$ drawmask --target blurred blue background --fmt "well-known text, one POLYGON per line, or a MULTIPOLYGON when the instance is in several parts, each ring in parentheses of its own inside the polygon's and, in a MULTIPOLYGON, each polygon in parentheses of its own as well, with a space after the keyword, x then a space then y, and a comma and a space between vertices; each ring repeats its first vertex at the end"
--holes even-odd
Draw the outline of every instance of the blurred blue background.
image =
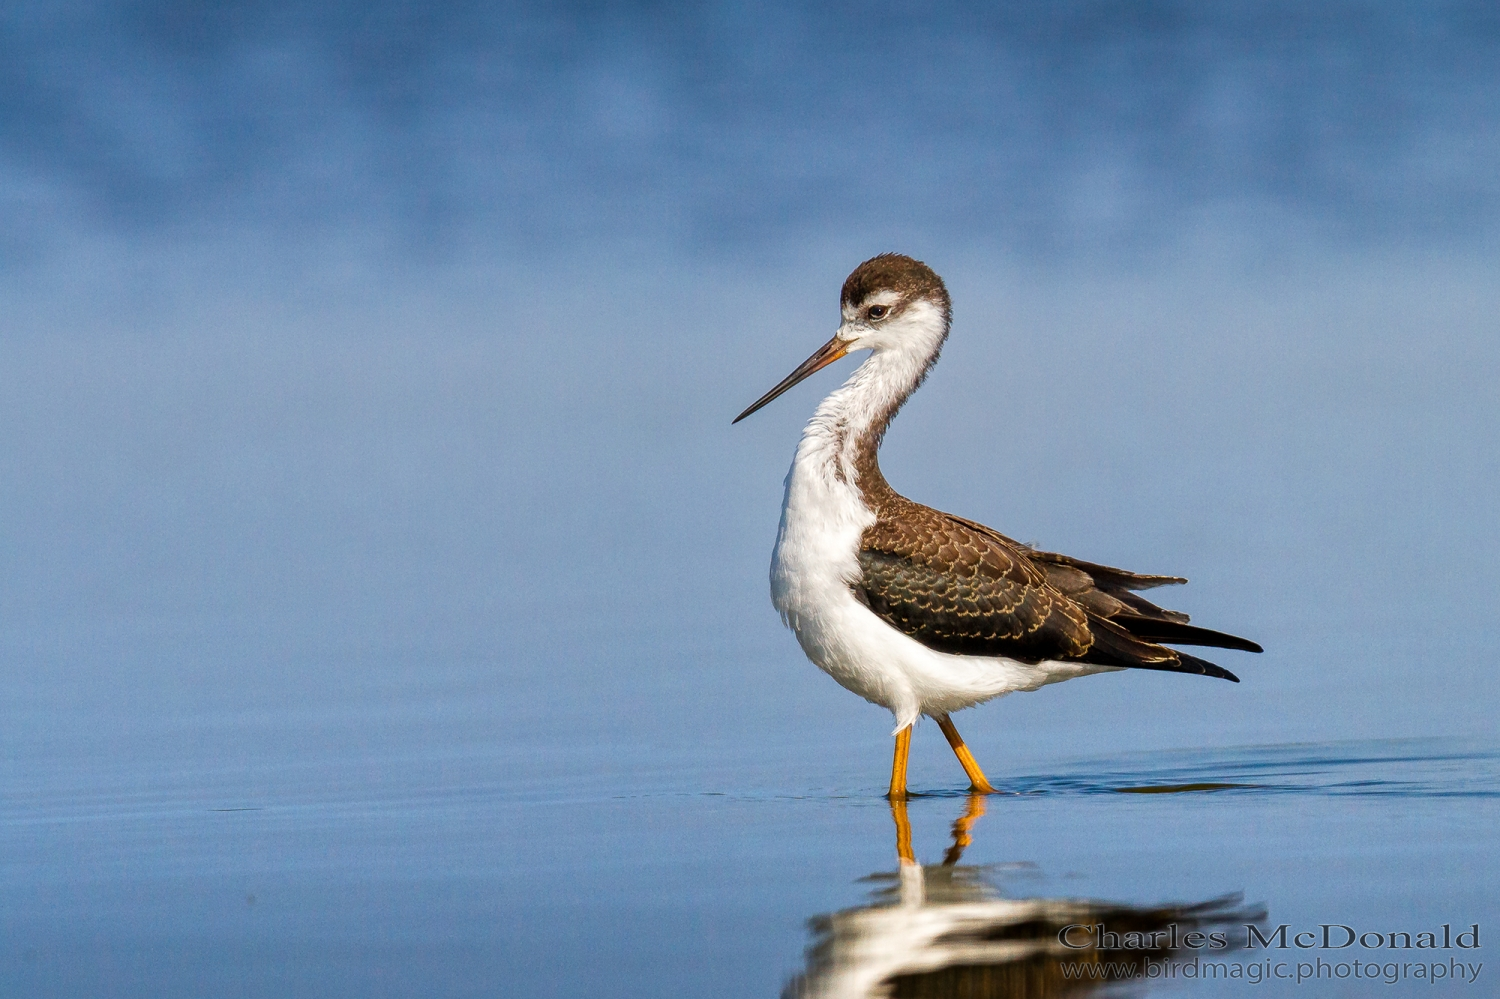
POLYGON ((1487 677, 1496 606, 1497 236, 1500 232, 1500 18, 1488 4, 1040 4, 987 12, 956 6, 757 7, 45 3, 11 6, 0 34, 0 205, 6 313, 0 372, 0 626, 12 760, 78 723, 89 740, 128 739, 205 714, 458 697, 480 728, 539 717, 626 742, 669 740, 662 725, 737 738, 800 718, 881 730, 884 720, 809 669, 768 606, 765 575, 785 467, 811 404, 841 376, 830 372, 743 427, 727 421, 827 336, 846 271, 887 248, 921 256, 948 278, 957 308, 946 360, 891 433, 886 472, 903 492, 1059 551, 1194 580, 1176 599, 1205 622, 1259 637, 1269 653, 1241 664, 1244 687, 1132 674, 1050 689, 979 713, 997 741, 1025 729, 1027 744, 1108 713, 1111 744, 1483 731, 1498 705, 1487 677))
MULTIPOLYGON (((1170 598, 1199 622, 1260 640, 1265 656, 1220 655, 1244 684, 1126 672, 1053 687, 964 714, 959 723, 985 766, 1171 748, 1493 734, 1500 350, 1500 12, 1485 3, 1125 3, 769 5, 62 2, 8 4, 0 22, 0 779, 17 816, 5 857, 13 929, 57 903, 58 884, 176 871, 172 857, 37 831, 34 821, 106 821, 152 802, 223 808, 562 786, 583 774, 607 787, 729 790, 780 781, 877 793, 891 721, 810 667, 769 606, 766 575, 785 469, 811 406, 857 362, 846 361, 736 428, 728 421, 829 336, 846 272, 886 249, 921 257, 948 280, 956 323, 943 363, 891 430, 882 465, 898 491, 1056 551, 1194 581, 1170 598)), ((913 783, 956 780, 939 740, 920 733, 913 783)))

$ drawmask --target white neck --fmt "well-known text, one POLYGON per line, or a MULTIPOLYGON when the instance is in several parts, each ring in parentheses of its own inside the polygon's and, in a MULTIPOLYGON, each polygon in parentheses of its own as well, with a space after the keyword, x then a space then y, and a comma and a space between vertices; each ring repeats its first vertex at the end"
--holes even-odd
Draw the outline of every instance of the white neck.
POLYGON ((849 689, 896 712, 901 725, 915 720, 920 704, 906 679, 877 668, 888 642, 898 639, 920 649, 874 616, 855 597, 850 585, 861 576, 858 554, 863 533, 875 523, 886 504, 900 501, 881 475, 876 458, 881 437, 894 414, 920 383, 939 352, 946 333, 946 310, 922 300, 913 303, 877 331, 863 330, 850 346, 872 352, 841 387, 824 399, 803 434, 789 474, 771 572, 772 601, 811 659, 849 689))
MULTIPOLYGON (((804 430, 794 466, 819 466, 820 473, 850 484, 875 466, 874 456, 891 420, 925 377, 938 355, 948 332, 945 312, 925 299, 913 303, 870 343, 871 354, 840 387, 825 398, 804 430)), ((855 349, 864 345, 858 340, 855 349)))

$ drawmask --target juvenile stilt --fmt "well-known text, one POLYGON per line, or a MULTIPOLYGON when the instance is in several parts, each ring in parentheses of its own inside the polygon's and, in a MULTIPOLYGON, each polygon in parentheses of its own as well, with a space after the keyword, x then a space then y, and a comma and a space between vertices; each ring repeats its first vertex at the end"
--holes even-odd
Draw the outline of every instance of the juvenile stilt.
MULTIPOLYGON (((1187 618, 1132 593, 1187 581, 1177 576, 1140 574, 1033 548, 979 524, 906 499, 894 490, 879 470, 879 451, 891 422, 935 364, 951 330, 952 300, 941 277, 925 264, 908 256, 888 252, 866 260, 847 277, 840 293, 840 325, 828 341, 732 421, 738 423, 842 357, 869 350, 869 357, 818 408, 806 426, 787 477, 772 562, 772 602, 811 660, 850 691, 908 721, 925 712, 941 722, 976 791, 993 790, 942 713, 1082 675, 1126 668, 1194 674, 1238 682, 1230 671, 1170 646, 1199 646, 1260 652, 1255 642, 1186 623, 1187 618)), ((1037 466, 1012 455, 1012 464, 995 466, 1010 489, 1041 497, 1057 490, 1037 466)), ((976 428, 1008 439, 1058 426, 1056 413, 1036 412, 976 428)), ((935 436, 930 445, 958 460, 983 465, 993 459, 954 438, 935 436)), ((1064 378, 1056 393, 1058 411, 1086 404, 1087 384, 1064 378)), ((891 799, 904 793, 904 782, 892 779, 891 799)))
POLYGON ((976 793, 983 794, 995 793, 995 789, 989 782, 947 714, 941 714, 934 717, 971 782, 971 790, 976 793))
POLYGON ((888 798, 893 801, 904 801, 907 796, 906 783, 912 726, 909 725, 898 732, 896 736, 891 779, 888 798))

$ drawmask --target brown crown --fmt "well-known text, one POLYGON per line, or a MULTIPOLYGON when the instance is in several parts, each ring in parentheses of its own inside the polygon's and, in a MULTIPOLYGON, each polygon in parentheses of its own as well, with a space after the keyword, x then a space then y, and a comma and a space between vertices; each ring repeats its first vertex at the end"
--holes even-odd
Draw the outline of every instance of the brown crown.
POLYGON ((950 300, 942 279, 923 262, 901 254, 885 253, 872 258, 859 265, 847 278, 842 288, 841 305, 859 305, 871 295, 883 290, 894 290, 901 294, 903 301, 912 301, 926 296, 941 304, 945 314, 950 310, 950 300))

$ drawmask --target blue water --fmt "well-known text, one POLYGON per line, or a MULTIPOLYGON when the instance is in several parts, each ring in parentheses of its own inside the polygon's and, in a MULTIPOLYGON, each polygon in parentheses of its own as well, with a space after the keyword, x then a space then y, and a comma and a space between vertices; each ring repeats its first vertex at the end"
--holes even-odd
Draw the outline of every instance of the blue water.
MULTIPOLYGON (((37 1, 0 16, 0 997, 791 996, 844 992, 1054 994, 1066 987, 1053 917, 1303 932, 1326 922, 1389 935, 1480 925, 1487 955, 1500 905, 1495 672, 1500 418, 1500 172, 1500 39, 1492 3, 711 5, 308 3, 217 5, 37 1), (956 723, 1002 793, 977 806, 932 725, 916 732, 905 815, 884 802, 890 719, 811 668, 768 604, 766 572, 787 464, 808 414, 855 362, 846 359, 736 427, 729 421, 833 332, 840 282, 861 259, 889 249, 925 258, 949 283, 956 323, 940 364, 893 426, 880 460, 897 490, 1055 552, 1193 580, 1169 604, 1267 648, 1220 658, 1244 683, 1132 672, 1097 676, 962 712, 956 723), (910 822, 913 863, 897 863, 901 824, 910 822)), ((1493 995, 1495 968, 1474 982, 1140 980, 1149 992, 1220 995, 1493 995)), ((1181 972, 1188 954, 1127 952, 1181 972)))
MULTIPOLYGON (((82 777, 7 766, 0 822, 0 991, 15 996, 318 996, 775 995, 784 988, 836 995, 860 970, 803 955, 830 932, 818 917, 843 911, 897 906, 895 818, 878 785, 884 760, 812 781, 816 756, 798 773, 787 754, 759 764, 747 754, 712 769, 661 764, 621 781, 605 759, 546 780, 516 765, 515 746, 499 744, 367 752, 362 758, 309 757, 271 769, 224 763, 145 773, 124 759, 82 777)), ((1500 814, 1500 752, 1494 745, 1445 739, 1248 747, 1041 760, 1024 767, 990 766, 1000 794, 986 799, 956 868, 942 867, 955 823, 973 807, 956 772, 923 787, 908 807, 916 859, 926 866, 927 906, 1014 900, 1132 911, 1229 902, 1225 925, 1316 931, 1323 922, 1388 933, 1481 927, 1480 950, 1437 952, 1482 961, 1500 910, 1500 873, 1492 834, 1500 814), (942 894, 955 873, 968 887, 942 894)), ((1272 980, 1256 987, 1265 994, 1369 995, 1370 984, 1329 980, 1310 986, 1272 980)), ((1436 994, 1490 995, 1495 969, 1486 967, 1474 985, 1438 981, 1436 994)), ((1177 980, 1163 987, 1203 995, 1232 994, 1245 983, 1177 980)), ((1413 979, 1390 987, 1425 994, 1435 986, 1413 979)), ((1266 953, 1228 952, 1222 961, 1264 961, 1266 953)), ((1391 958, 1353 948, 1316 956, 1391 958)), ((916 941, 910 966, 932 971, 916 941)))
MULTIPOLYGON (((726 276, 647 265, 577 297, 565 281, 491 267, 368 288, 361 276, 254 299, 181 290, 187 263, 141 279, 142 295, 179 289, 178 312, 117 313, 102 299, 29 297, 23 333, 0 343, 0 880, 0 994, 27 996, 769 996, 823 987, 846 911, 897 904, 896 818, 885 801, 890 719, 811 668, 768 604, 765 573, 784 473, 800 425, 844 367, 734 428, 728 420, 825 337, 843 255, 808 270, 726 276), (766 302, 766 287, 788 293, 703 339, 703 320, 730 302, 766 302)), ((968 803, 947 746, 930 725, 915 734, 909 815, 926 898, 980 905, 1042 899, 1145 918, 1228 898, 1226 917, 1404 932, 1497 923, 1494 595, 1495 290, 1491 268, 1367 260, 1240 274, 1224 266, 1087 276, 972 259, 947 271, 960 316, 942 364, 893 428, 881 462, 897 489, 1058 551, 1193 580, 1171 604, 1268 648, 1219 658, 1243 684, 1130 671, 1061 684, 961 713, 957 724, 998 787, 955 868, 941 868, 968 803), (994 416, 997 393, 1026 417, 1019 438, 994 416), (1074 405, 1057 408, 1058 381, 1079 386, 1074 405)), ((1366 996, 1369 983, 1243 985, 1174 979, 1166 990, 1366 996)), ((1399 982, 1382 990, 1485 995, 1489 977, 1469 986, 1399 982)))
MULTIPOLYGON (((834 915, 905 904, 886 784, 890 719, 811 668, 768 604, 765 576, 785 467, 806 412, 840 372, 733 428, 727 421, 818 343, 843 264, 830 258, 815 273, 726 277, 647 267, 576 300, 559 283, 495 268, 355 301, 362 279, 232 312, 190 296, 162 330, 84 297, 50 312, 32 297, 26 335, 0 341, 0 689, 0 994, 24 996, 771 996, 823 989, 851 941, 835 928, 888 919, 834 915), (772 288, 802 288, 777 305, 703 341, 701 318, 772 288)), ((983 259, 949 271, 961 317, 942 364, 890 433, 882 466, 898 489, 1059 551, 1194 580, 1172 604, 1266 645, 1266 654, 1223 653, 1243 684, 1138 672, 1093 676, 961 713, 957 724, 998 787, 952 870, 941 864, 970 805, 943 738, 927 725, 914 738, 909 819, 925 897, 1004 913, 1006 900, 1148 921, 1223 899, 1224 918, 1300 930, 1328 923, 1387 933, 1498 925, 1496 687, 1492 681, 1496 370, 1491 272, 1362 261, 1239 277, 1216 267, 1124 277, 1016 270, 983 259), (1037 439, 996 432, 995 393, 1015 401, 1037 439), (1057 410, 1050 386, 1063 377, 1083 386, 1077 406, 1057 410)), ((1369 995, 1369 982, 1243 984, 1177 979, 1144 987, 1206 994, 1369 995)), ((1486 995, 1489 976, 1471 985, 1399 981, 1390 992, 1486 995)), ((1062 974, 1039 952, 986 980, 1062 974)), ((886 969, 911 994, 970 979, 916 977, 886 969)))

